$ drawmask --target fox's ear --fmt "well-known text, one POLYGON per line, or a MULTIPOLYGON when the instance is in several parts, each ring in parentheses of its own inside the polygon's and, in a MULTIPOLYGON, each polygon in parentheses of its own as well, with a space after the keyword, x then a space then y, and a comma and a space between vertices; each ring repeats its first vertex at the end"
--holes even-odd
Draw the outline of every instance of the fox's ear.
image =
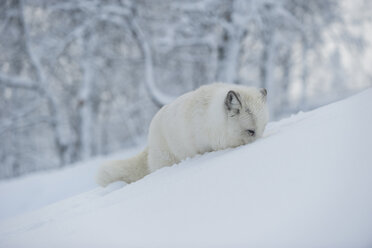
POLYGON ((226 97, 225 100, 225 105, 228 111, 234 111, 237 115, 240 111, 241 107, 242 107, 241 102, 239 98, 239 94, 231 90, 231 91, 228 92, 226 97))
POLYGON ((267 90, 264 88, 260 88, 261 95, 262 94, 265 98, 267 95, 267 90))

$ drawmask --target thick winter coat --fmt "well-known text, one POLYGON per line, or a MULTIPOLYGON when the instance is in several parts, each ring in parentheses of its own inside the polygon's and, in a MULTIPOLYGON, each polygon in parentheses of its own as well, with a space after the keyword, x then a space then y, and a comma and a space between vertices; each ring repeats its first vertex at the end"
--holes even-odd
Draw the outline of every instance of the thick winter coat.
POLYGON ((268 112, 266 104, 266 90, 238 85, 216 83, 200 87, 194 91, 184 94, 171 103, 160 109, 151 122, 149 131, 148 144, 144 151, 134 157, 127 160, 111 162, 102 166, 97 176, 97 182, 103 186, 115 181, 122 180, 128 183, 136 181, 157 169, 177 163, 186 158, 212 151, 235 147, 250 143, 262 136, 268 120, 268 112))

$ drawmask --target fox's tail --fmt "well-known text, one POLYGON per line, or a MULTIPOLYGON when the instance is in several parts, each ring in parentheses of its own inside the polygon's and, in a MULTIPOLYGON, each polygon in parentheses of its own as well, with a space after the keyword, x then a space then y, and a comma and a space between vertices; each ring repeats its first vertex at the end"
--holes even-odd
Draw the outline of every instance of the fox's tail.
POLYGON ((112 161, 102 165, 101 166, 96 177, 96 182, 100 185, 104 187, 113 182, 118 181, 124 181, 127 183, 131 183, 136 181, 140 179, 149 174, 148 166, 147 165, 148 150, 147 148, 137 155, 133 157, 126 160, 122 160, 112 161))

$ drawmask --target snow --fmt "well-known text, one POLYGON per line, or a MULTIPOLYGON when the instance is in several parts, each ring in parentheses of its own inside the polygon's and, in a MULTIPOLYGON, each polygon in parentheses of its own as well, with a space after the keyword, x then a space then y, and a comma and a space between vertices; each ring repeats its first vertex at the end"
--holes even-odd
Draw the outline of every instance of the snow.
POLYGON ((133 155, 138 152, 141 148, 137 148, 111 155, 107 157, 99 157, 88 162, 75 164, 62 169, 35 173, 24 177, 10 180, 0 181, 0 221, 16 215, 34 210, 58 201, 93 189, 97 187, 94 178, 99 165, 105 161, 125 158, 133 155))
MULTIPOLYGON (((209 153, 184 161, 177 165, 162 169, 132 184, 117 182, 104 189, 96 187, 89 191, 39 209, 13 217, 0 223, 0 247, 303 247, 372 247, 372 131, 372 88, 351 98, 305 113, 300 113, 287 119, 268 125, 263 138, 251 144, 233 149, 209 153)), ((86 175, 83 169, 72 176, 74 187, 80 187, 79 176, 84 184, 92 170, 86 175)), ((61 182, 55 174, 47 187, 70 187, 69 183, 61 182)), ((6 182, 1 185, 1 205, 13 195, 13 188, 9 187, 8 195, 4 197, 6 182)), ((24 184, 34 188, 38 181, 28 182, 26 177, 24 184)), ((22 187, 23 179, 16 182, 22 187)), ((42 174, 33 176, 43 178, 42 174)))

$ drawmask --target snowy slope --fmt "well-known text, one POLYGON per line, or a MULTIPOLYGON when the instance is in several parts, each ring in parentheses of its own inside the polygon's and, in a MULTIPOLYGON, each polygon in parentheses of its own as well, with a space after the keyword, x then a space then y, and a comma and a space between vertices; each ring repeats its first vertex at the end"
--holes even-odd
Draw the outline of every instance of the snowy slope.
POLYGON ((303 247, 372 247, 372 88, 349 99, 306 113, 302 113, 285 120, 269 125, 263 138, 252 144, 234 149, 210 153, 190 159, 172 167, 162 169, 133 184, 127 185, 117 183, 106 189, 96 188, 91 191, 0 223, 0 247, 303 247))
POLYGON ((138 152, 139 148, 132 149, 105 157, 99 157, 88 162, 75 164, 62 169, 35 173, 19 178, 4 181, 0 181, 0 221, 19 214, 31 211, 58 201, 93 189, 97 186, 94 180, 95 175, 99 165, 105 161, 109 160, 126 158, 131 156, 138 152))

